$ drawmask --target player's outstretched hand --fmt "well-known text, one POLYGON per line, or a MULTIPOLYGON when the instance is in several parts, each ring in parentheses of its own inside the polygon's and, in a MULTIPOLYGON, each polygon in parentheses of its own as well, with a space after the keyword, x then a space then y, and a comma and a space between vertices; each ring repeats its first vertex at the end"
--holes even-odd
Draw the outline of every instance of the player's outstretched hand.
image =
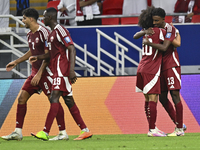
POLYGON ((76 71, 70 71, 69 77, 72 84, 74 84, 76 82, 77 78, 75 72, 76 71))
POLYGON ((145 45, 147 45, 149 43, 149 39, 146 37, 144 38, 142 43, 145 45))
POLYGON ((29 58, 29 62, 31 63, 31 66, 33 62, 37 61, 37 56, 30 56, 29 58))
POLYGON ((11 62, 6 65, 6 71, 10 71, 18 64, 14 61, 11 62))

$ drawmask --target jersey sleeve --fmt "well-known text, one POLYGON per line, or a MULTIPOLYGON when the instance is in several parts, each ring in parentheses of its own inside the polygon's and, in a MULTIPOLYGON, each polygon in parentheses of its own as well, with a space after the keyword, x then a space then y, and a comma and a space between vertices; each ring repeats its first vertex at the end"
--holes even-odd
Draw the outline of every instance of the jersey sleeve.
POLYGON ((44 48, 47 49, 48 49, 48 45, 47 42, 49 34, 49 32, 46 28, 42 27, 40 29, 40 36, 41 40, 44 44, 44 48))
POLYGON ((168 24, 166 27, 166 33, 165 40, 169 40, 171 42, 175 39, 176 35, 176 31, 174 27, 168 24))
POLYGON ((62 26, 58 26, 57 29, 58 34, 60 37, 60 39, 62 43, 63 44, 67 47, 74 44, 73 43, 73 42, 71 37, 67 29, 63 28, 62 26))

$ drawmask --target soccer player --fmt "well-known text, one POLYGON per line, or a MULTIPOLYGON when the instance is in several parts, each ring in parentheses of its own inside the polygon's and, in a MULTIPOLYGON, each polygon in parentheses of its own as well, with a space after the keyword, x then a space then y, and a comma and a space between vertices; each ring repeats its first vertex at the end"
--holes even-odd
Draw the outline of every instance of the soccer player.
MULTIPOLYGON (((142 59, 139 64, 138 66, 137 73, 136 88, 136 92, 143 92, 145 99, 145 105, 148 104, 148 105, 149 106, 145 107, 145 110, 149 125, 149 131, 147 135, 151 137, 153 136, 160 137, 164 137, 167 135, 166 134, 158 129, 155 124, 156 123, 157 111, 156 107, 157 107, 158 96, 161 92, 160 87, 160 76, 161 68, 162 56, 162 52, 157 49, 153 48, 152 47, 147 45, 143 45, 142 52, 142 59)), ((134 35, 135 40, 136 39, 142 36, 143 36, 144 39, 146 35, 147 36, 151 42, 158 43, 162 43, 167 32, 163 29, 156 28, 152 28, 152 30, 147 29, 154 26, 153 25, 153 21, 151 15, 152 11, 156 8, 152 7, 149 7, 145 10, 143 10, 140 16, 139 23, 138 23, 143 29, 142 31, 138 32, 134 35)))
POLYGON ((80 115, 80 113, 74 101, 72 92, 72 88, 71 84, 75 83, 77 79, 74 69, 75 63, 76 51, 73 42, 69 33, 67 29, 57 23, 57 10, 54 8, 49 8, 44 11, 44 22, 46 26, 50 26, 50 27, 52 31, 49 36, 48 38, 48 42, 49 52, 43 55, 35 56, 31 56, 29 59, 31 63, 42 59, 49 59, 50 57, 50 62, 53 72, 53 80, 52 91, 50 99, 51 105, 49 112, 47 116, 44 129, 36 134, 31 134, 37 138, 44 140, 48 140, 48 135, 54 119, 57 115, 59 110, 59 100, 60 96, 62 96, 65 102, 69 107, 69 109, 76 109, 77 111, 74 115, 78 117, 80 122, 81 134, 76 138, 73 140, 82 140, 87 138, 92 137, 92 134, 86 126, 83 121, 80 115))
POLYGON ((177 30, 171 25, 165 22, 165 15, 166 15, 165 11, 161 8, 157 8, 152 12, 153 22, 153 23, 155 27, 164 28, 167 32, 165 40, 163 44, 159 44, 145 40, 143 43, 157 49, 166 51, 163 55, 162 67, 161 76, 161 93, 159 97, 159 100, 162 104, 165 109, 168 113, 171 118, 176 125, 175 131, 172 133, 167 135, 170 136, 183 136, 184 134, 184 130, 186 130, 186 126, 183 123, 183 108, 179 92, 181 88, 181 75, 180 64, 178 55, 176 47, 180 46, 181 42, 180 41, 180 36, 178 30, 177 30), (171 103, 168 99, 167 94, 168 96, 168 91, 169 91, 175 106, 175 111, 171 103), (175 38, 177 33, 177 42, 176 44, 172 44, 172 42, 175 38))
MULTIPOLYGON (((49 62, 40 60, 41 61, 34 62, 32 65, 32 72, 25 82, 21 90, 21 93, 18 99, 18 102, 16 116, 16 126, 15 131, 11 133, 12 134, 5 136, 0 137, 5 140, 16 140, 20 141, 23 138, 22 133, 23 124, 27 109, 27 102, 31 96, 35 93, 41 94, 41 89, 47 97, 50 98, 51 86, 51 70, 48 68, 46 68, 49 62)), ((30 29, 30 30, 27 34, 27 38, 29 46, 29 50, 21 57, 7 64, 6 69, 7 71, 11 71, 16 65, 24 61, 28 60, 28 58, 32 55, 37 55, 44 54, 49 51, 48 50, 46 43, 49 33, 49 31, 45 28, 37 24, 37 20, 39 16, 38 12, 34 9, 32 8, 28 8, 23 11, 23 20, 22 20, 25 25, 25 27, 30 29)), ((63 108, 62 107, 60 103, 59 104, 59 109, 57 117, 56 115, 57 122, 59 126, 59 131, 61 135, 62 133, 62 139, 68 139, 68 136, 65 129, 64 114, 63 108)))

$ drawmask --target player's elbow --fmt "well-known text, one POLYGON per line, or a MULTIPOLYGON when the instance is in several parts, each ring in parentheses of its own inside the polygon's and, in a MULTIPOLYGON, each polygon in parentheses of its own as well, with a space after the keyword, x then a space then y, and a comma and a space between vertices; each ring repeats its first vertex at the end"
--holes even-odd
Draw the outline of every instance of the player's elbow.
POLYGON ((133 37, 134 39, 138 39, 139 37, 135 35, 133 37))

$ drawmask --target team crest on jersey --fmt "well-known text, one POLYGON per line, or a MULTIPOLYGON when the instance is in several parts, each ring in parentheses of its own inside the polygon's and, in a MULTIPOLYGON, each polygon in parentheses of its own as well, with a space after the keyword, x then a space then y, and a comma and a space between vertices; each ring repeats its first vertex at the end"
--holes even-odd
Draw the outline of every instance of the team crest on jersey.
POLYGON ((54 38, 55 37, 51 36, 50 41, 53 42, 54 38))
POLYGON ((35 40, 36 44, 37 43, 39 42, 39 38, 37 37, 35 40))

